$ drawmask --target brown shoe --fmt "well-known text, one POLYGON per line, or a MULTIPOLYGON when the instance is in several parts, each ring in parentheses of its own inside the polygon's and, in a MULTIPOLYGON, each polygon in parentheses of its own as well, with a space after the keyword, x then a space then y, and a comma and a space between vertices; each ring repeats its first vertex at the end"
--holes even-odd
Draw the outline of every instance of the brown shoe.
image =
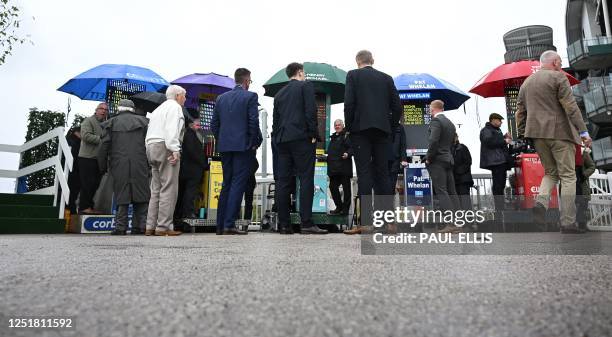
POLYGON ((397 234, 397 224, 393 224, 388 224, 386 229, 386 233, 389 234, 397 234))
POLYGON ((182 234, 183 233, 179 231, 169 230, 162 231, 158 230, 155 230, 154 235, 157 236, 178 236, 182 234))
POLYGON ((437 231, 437 233, 447 233, 456 234, 461 232, 461 229, 455 226, 456 225, 451 225, 449 224, 444 228, 440 230, 437 231))
POLYGON ((155 230, 151 229, 146 229, 145 234, 145 236, 153 236, 155 234, 155 230))
POLYGON ((356 226, 351 229, 344 230, 343 233, 348 235, 361 234, 365 232, 363 226, 356 226))

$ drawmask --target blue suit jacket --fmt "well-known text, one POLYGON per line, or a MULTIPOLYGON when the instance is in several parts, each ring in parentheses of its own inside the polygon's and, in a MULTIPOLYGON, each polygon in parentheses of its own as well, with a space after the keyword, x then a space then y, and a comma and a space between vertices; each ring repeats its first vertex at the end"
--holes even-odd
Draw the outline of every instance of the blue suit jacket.
POLYGON ((259 127, 258 104, 258 94, 245 90, 237 85, 234 89, 221 95, 217 98, 212 121, 212 130, 217 141, 217 152, 227 152, 244 151, 259 147, 262 141, 262 135, 259 127))

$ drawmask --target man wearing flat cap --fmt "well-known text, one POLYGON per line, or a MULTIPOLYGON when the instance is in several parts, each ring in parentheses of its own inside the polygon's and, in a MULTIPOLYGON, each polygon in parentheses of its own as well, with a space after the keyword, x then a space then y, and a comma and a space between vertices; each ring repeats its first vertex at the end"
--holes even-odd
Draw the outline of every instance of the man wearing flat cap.
POLYGON ((509 133, 503 134, 501 128, 503 118, 500 114, 492 113, 489 117, 489 122, 486 123, 484 128, 480 132, 481 149, 480 154, 480 167, 491 171, 492 175, 492 192, 495 204, 496 211, 500 211, 504 209, 504 191, 506 183, 506 172, 509 168, 507 162, 509 154, 509 149, 508 145, 511 143, 512 139, 509 133))
POLYGON ((114 196, 117 206, 117 211, 115 217, 115 227, 111 235, 125 235, 128 227, 128 205, 133 204, 132 226, 131 235, 144 234, 150 195, 149 178, 149 168, 146 155, 145 138, 147 131, 148 121, 145 117, 135 114, 134 104, 131 100, 123 99, 119 101, 117 110, 118 114, 113 118, 102 124, 102 128, 106 131, 100 148, 98 160, 101 172, 109 170, 112 178, 114 196))

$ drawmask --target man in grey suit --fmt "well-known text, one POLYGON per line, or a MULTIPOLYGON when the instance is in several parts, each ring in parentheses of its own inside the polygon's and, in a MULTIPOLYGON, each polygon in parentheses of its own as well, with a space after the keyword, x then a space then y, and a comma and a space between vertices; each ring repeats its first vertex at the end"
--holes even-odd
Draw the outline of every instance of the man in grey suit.
MULTIPOLYGON (((546 210, 552 189, 560 181, 562 185, 572 187, 576 184, 575 161, 576 146, 582 143, 590 148, 591 140, 579 108, 574 99, 568 79, 562 71, 562 64, 560 56, 555 51, 546 51, 540 56, 541 70, 533 74, 525 80, 519 91, 516 116, 518 136, 532 139, 545 171, 533 211, 536 222, 543 223, 546 210)), ((575 188, 561 188, 561 215, 560 224, 562 233, 574 233, 581 232, 576 224, 575 188)))
MULTIPOLYGON (((454 161, 451 150, 454 140, 456 129, 452 122, 444 115, 444 103, 440 100, 431 101, 430 110, 432 117, 429 127, 428 150, 426 156, 426 163, 431 179, 435 196, 439 203, 441 211, 454 210, 458 204, 458 202, 453 173, 453 169, 454 161)), ((445 228, 439 231, 441 233, 456 233, 461 230, 453 224, 448 224, 445 228)))

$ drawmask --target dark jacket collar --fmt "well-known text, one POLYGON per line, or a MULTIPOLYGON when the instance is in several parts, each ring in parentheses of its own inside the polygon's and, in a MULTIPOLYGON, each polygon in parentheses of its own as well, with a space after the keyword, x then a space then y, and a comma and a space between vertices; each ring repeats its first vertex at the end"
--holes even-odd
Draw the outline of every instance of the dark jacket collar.
POLYGON ((500 128, 499 127, 495 127, 494 125, 489 122, 486 122, 485 127, 487 127, 492 128, 496 130, 500 130, 500 128))

